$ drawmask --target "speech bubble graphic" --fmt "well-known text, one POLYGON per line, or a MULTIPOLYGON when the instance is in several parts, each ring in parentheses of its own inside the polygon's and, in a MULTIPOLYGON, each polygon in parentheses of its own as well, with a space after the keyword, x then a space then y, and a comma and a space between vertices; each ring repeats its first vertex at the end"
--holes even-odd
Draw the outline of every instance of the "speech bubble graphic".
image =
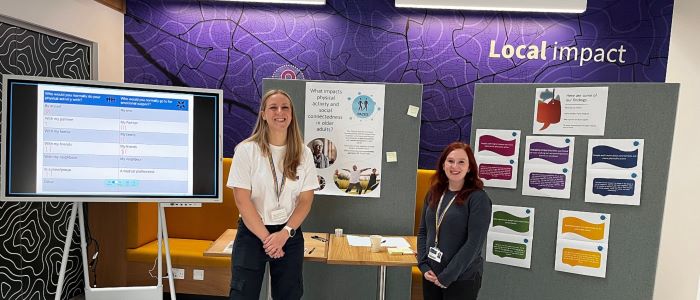
POLYGON ((627 168, 627 169, 636 167, 638 164, 638 149, 631 151, 625 151, 612 147, 604 145, 600 145, 592 147, 592 155, 591 162, 592 164, 599 163, 605 163, 622 168, 627 168))
POLYGON ((510 156, 514 155, 516 149, 515 148, 516 140, 504 140, 499 138, 492 135, 484 135, 479 138, 479 152, 486 151, 490 151, 503 156, 510 156))
POLYGON ((530 216, 522 217, 518 217, 504 211, 497 211, 493 213, 493 227, 502 226, 510 229, 517 232, 523 233, 529 231, 530 216))
POLYGON ((635 188, 635 181, 630 179, 606 178, 594 178, 592 192, 603 196, 613 195, 624 196, 633 196, 635 188))
POLYGON ((601 264, 601 259, 602 255, 598 252, 588 251, 579 249, 569 248, 563 248, 562 253, 562 263, 569 265, 573 267, 578 266, 593 268, 600 268, 601 264))
POLYGON ((513 168, 511 165, 487 164, 482 164, 478 166, 479 177, 488 180, 509 180, 512 178, 513 168))
POLYGON ((546 173, 532 172, 529 176, 529 186, 538 190, 545 189, 564 190, 566 183, 566 174, 546 173))
POLYGON ((547 128, 552 124, 559 123, 561 118, 561 102, 557 99, 553 99, 548 103, 541 100, 537 102, 537 115, 536 122, 543 123, 543 127, 539 130, 543 130, 547 128))
POLYGON ((569 146, 561 147, 556 147, 546 143, 540 142, 534 142, 530 144, 530 148, 529 155, 528 159, 534 159, 538 158, 557 164, 566 164, 569 160, 569 146))
POLYGON ((526 257, 527 245, 523 244, 503 241, 493 240, 493 248, 492 253, 497 256, 502 257, 509 257, 519 259, 525 259, 526 257))
POLYGON ((582 219, 575 217, 564 217, 563 220, 562 229, 562 233, 566 233, 570 232, 581 236, 590 240, 601 240, 604 238, 605 230, 605 223, 601 223, 597 224, 588 222, 582 219))

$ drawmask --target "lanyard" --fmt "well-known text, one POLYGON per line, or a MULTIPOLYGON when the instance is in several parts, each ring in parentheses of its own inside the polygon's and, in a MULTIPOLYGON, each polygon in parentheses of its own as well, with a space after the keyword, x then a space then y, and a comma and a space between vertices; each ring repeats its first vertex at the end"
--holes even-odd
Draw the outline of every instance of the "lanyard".
POLYGON ((287 178, 283 176, 281 183, 281 185, 278 184, 278 180, 276 174, 276 173, 275 167, 271 152, 268 156, 269 161, 275 187, 276 197, 277 195, 278 206, 280 201, 280 196, 284 188, 285 183, 287 178))
POLYGON ((438 243, 439 231, 441 224, 447 211, 450 207, 455 199, 457 195, 457 192, 452 198, 438 219, 438 212, 439 210, 445 194, 443 193, 436 209, 435 218, 436 229, 435 238, 435 245, 436 249, 438 247, 438 243))

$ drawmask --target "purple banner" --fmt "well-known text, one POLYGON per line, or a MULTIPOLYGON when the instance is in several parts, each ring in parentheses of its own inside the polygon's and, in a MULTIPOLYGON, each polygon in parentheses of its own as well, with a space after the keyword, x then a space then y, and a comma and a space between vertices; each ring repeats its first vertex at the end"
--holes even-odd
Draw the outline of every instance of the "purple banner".
POLYGON ((479 152, 485 151, 489 151, 493 152, 502 156, 510 156, 514 155, 516 148, 515 150, 516 139, 508 140, 504 140, 494 136, 490 135, 484 135, 480 137, 478 142, 479 152))
POLYGON ((532 172, 529 176, 529 186, 538 190, 545 189, 564 190, 566 183, 566 175, 562 174, 548 173, 544 173, 532 172))
POLYGON ((625 151, 612 147, 604 145, 599 145, 592 148, 592 164, 599 163, 605 163, 622 168, 632 168, 637 167, 638 163, 638 149, 631 151, 625 151))
POLYGON ((488 180, 511 180, 513 171, 513 166, 509 165, 487 164, 480 164, 478 169, 479 177, 488 180))
POLYGON ((594 178, 593 181, 592 193, 604 196, 610 195, 629 196, 633 196, 635 188, 635 181, 630 179, 606 178, 594 178))
POLYGON ((528 159, 532 160, 537 158, 541 159, 557 164, 566 164, 569 160, 569 146, 563 147, 557 147, 541 142, 534 142, 530 144, 530 150, 528 159))

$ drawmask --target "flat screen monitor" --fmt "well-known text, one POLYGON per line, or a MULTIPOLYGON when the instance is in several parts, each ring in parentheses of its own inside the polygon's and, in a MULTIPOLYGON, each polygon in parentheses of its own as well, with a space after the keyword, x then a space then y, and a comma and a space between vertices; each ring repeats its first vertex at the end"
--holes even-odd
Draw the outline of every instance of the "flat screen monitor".
POLYGON ((172 202, 222 202, 222 91, 218 90, 47 78, 20 76, 3 76, 1 188, 2 201, 19 201, 172 202))

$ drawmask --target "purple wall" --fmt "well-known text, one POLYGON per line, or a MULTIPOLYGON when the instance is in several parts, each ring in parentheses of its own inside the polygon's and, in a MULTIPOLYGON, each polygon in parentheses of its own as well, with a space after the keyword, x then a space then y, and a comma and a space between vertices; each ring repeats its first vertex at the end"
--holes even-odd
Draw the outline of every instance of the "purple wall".
POLYGON ((255 120, 263 78, 294 74, 299 78, 318 80, 424 83, 419 168, 433 168, 436 158, 444 146, 454 140, 469 141, 474 83, 585 82, 664 82, 666 72, 673 0, 644 1, 640 0, 590 0, 584 14, 538 14, 394 9, 392 0, 327 1, 325 6, 256 5, 206 1, 162 1, 128 0, 125 18, 125 82, 215 88, 223 89, 225 100, 224 114, 225 156, 230 157, 234 146, 249 135, 255 120), (561 47, 617 49, 624 46, 623 62, 588 62, 580 66, 580 60, 551 59, 554 41, 561 47), (492 39, 497 53, 505 45, 540 45, 543 40, 549 44, 547 59, 488 58, 492 39))

